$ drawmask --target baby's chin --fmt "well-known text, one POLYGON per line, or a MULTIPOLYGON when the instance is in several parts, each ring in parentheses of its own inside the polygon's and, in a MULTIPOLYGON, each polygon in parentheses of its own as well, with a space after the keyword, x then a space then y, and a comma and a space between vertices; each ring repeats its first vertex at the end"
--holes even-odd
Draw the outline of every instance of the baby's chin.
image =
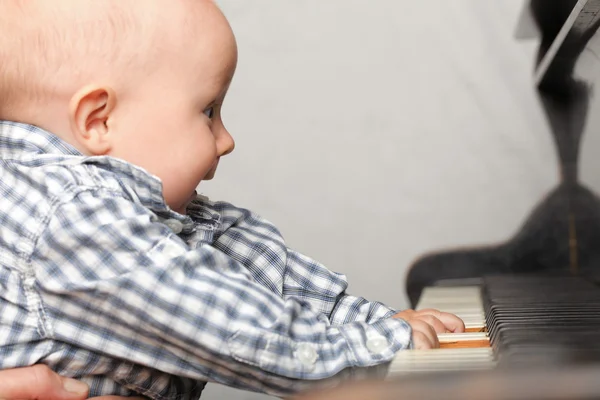
POLYGON ((213 179, 216 173, 216 169, 210 171, 203 177, 202 181, 211 180, 213 179))
MULTIPOLYGON (((172 210, 180 214, 185 215, 186 215, 187 208, 190 203, 197 198, 197 192, 195 189, 190 195, 190 196, 181 207, 172 207, 172 210)), ((202 181, 206 181, 211 180, 214 178, 216 172, 216 168, 207 173, 202 179, 196 186, 200 185, 202 181)))
POLYGON ((216 173, 219 164, 219 160, 218 158, 213 166, 206 174, 202 179, 202 181, 207 180, 209 180, 213 179, 216 173))
POLYGON ((187 208, 192 201, 196 199, 197 195, 197 191, 194 191, 184 203, 179 205, 169 204, 171 210, 180 214, 185 215, 187 214, 187 208))

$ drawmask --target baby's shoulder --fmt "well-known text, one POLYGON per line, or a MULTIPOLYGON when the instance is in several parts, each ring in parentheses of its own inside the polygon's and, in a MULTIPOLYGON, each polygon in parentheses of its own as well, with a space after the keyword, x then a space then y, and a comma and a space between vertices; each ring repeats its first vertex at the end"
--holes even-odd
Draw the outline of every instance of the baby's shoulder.
POLYGON ((42 233, 57 210, 66 205, 73 204, 78 194, 84 191, 92 191, 97 194, 112 187, 116 194, 118 189, 118 177, 111 177, 108 173, 99 171, 94 167, 90 167, 76 158, 64 158, 39 156, 34 159, 24 157, 18 160, 2 160, 0 167, 0 222, 0 252, 13 256, 7 261, 11 266, 18 262, 17 256, 30 254, 35 247, 36 239, 42 233))
POLYGON ((55 205, 64 202, 69 201, 82 192, 109 193, 126 196, 127 191, 118 171, 113 170, 102 163, 91 162, 85 157, 55 157, 48 155, 44 161, 38 157, 30 162, 23 160, 5 162, 3 168, 0 169, 0 179, 4 184, 3 193, 13 192, 15 200, 24 203, 32 203, 33 208, 55 205))

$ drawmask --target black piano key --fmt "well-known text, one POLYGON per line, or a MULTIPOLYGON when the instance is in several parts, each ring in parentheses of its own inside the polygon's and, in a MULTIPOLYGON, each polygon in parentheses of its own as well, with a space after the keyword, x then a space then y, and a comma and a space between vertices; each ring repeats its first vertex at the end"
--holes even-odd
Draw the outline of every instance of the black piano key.
POLYGON ((491 344, 500 366, 545 363, 561 365, 591 362, 600 362, 600 289, 593 283, 574 276, 497 276, 484 278, 482 294, 487 326, 491 344))

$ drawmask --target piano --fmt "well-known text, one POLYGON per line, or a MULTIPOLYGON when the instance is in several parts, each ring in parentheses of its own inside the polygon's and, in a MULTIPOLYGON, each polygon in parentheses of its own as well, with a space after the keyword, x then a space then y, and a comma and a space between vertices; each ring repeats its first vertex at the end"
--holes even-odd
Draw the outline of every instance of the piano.
MULTIPOLYGON (((520 38, 532 37, 532 32, 539 32, 540 44, 533 75, 540 102, 550 125, 560 162, 561 182, 541 200, 512 238, 501 245, 434 252, 419 259, 410 268, 406 282, 406 289, 412 308, 435 308, 457 314, 465 321, 467 333, 438 335, 441 349, 403 351, 398 353, 385 372, 384 380, 369 381, 306 396, 304 400, 372 399, 467 400, 567 400, 600 399, 600 200, 592 185, 583 183, 581 177, 581 142, 599 140, 591 155, 600 152, 600 105, 595 94, 600 88, 600 0, 527 0, 519 29, 520 38)), ((589 176, 600 193, 600 157, 589 176)))
POLYGON ((550 365, 568 368, 590 365, 600 368, 600 237, 600 201, 595 193, 579 181, 579 149, 584 133, 596 136, 589 116, 600 112, 600 104, 595 104, 594 87, 600 80, 600 34, 600 0, 530 0, 526 14, 537 24, 541 38, 534 76, 541 103, 548 117, 560 159, 561 183, 543 199, 511 241, 496 246, 433 253, 420 259, 411 267, 407 280, 407 293, 414 308, 435 308, 454 313, 464 319, 468 333, 439 335, 441 349, 400 352, 391 364, 388 374, 389 378, 435 372, 527 368, 537 368, 550 365))
POLYGON ((553 136, 560 162, 561 182, 542 199, 510 240, 498 245, 434 252, 419 259, 410 268, 406 282, 406 291, 412 306, 415 307, 424 287, 433 286, 437 280, 478 278, 486 275, 497 274, 501 275, 564 272, 585 277, 594 281, 600 281, 600 203, 597 195, 600 190, 600 162, 593 160, 600 149, 600 123, 596 122, 600 115, 600 105, 596 100, 600 85, 600 67, 599 0, 528 0, 526 10, 539 32, 540 44, 533 76, 542 108, 546 115, 553 136), (589 184, 581 182, 582 169, 589 184), (581 147, 582 141, 590 145, 581 147))
MULTIPOLYGON (((600 399, 600 199, 592 186, 581 181, 582 140, 598 146, 592 148, 592 158, 600 149, 600 104, 595 94, 600 88, 600 0, 527 0, 518 31, 521 39, 531 38, 534 31, 539 33, 540 44, 533 75, 540 102, 550 125, 560 162, 561 181, 538 204, 511 239, 499 245, 434 252, 419 259, 410 268, 406 282, 406 291, 413 308, 435 308, 457 314, 466 322, 466 334, 439 334, 440 349, 403 351, 398 353, 385 372, 384 380, 367 381, 328 391, 307 395, 303 400, 405 399, 432 400, 533 400, 567 400, 600 399)), ((588 176, 600 192, 600 159, 588 176)))
MULTIPOLYGON (((401 351, 389 367, 387 379, 397 384, 402 383, 402 391, 387 385, 388 393, 403 393, 403 398, 483 398, 478 386, 482 382, 498 389, 494 392, 486 391, 485 398, 600 399, 600 314, 600 200, 595 190, 581 181, 581 144, 584 138, 600 136, 600 123, 596 127, 594 116, 600 116, 600 105, 595 94, 600 86, 600 0, 529 0, 521 23, 533 22, 540 34, 540 45, 533 74, 541 105, 547 116, 560 160, 561 182, 541 201, 513 237, 500 245, 435 252, 416 261, 407 275, 406 289, 412 308, 435 308, 457 314, 466 322, 467 334, 439 334, 440 349, 401 351), (569 391, 566 377, 580 385, 569 391), (406 397, 406 388, 420 396, 406 397)), ((592 174, 594 182, 600 182, 600 161, 592 174)), ((532 32, 532 26, 521 26, 521 32, 532 32)), ((600 143, 592 153, 600 151, 600 143)))

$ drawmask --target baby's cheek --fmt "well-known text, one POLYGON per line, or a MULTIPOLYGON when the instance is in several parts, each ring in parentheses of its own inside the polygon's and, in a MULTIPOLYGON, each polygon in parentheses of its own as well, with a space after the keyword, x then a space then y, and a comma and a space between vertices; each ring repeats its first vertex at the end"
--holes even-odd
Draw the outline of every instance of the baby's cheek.
POLYGON ((193 191, 195 189, 195 185, 190 175, 190 171, 183 167, 181 167, 178 172, 172 169, 161 177, 163 185, 163 195, 169 206, 174 209, 180 208, 193 191))

